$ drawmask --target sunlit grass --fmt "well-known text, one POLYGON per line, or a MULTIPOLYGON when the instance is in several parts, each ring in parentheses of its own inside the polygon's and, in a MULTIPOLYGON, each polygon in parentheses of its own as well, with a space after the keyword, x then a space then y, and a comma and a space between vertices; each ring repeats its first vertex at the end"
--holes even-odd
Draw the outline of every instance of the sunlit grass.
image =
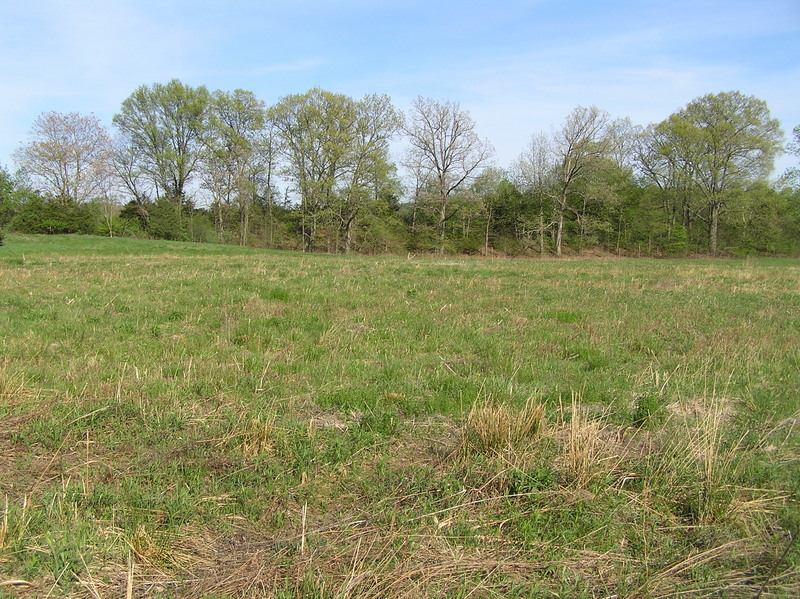
POLYGON ((788 543, 800 525, 797 415, 800 401, 800 263, 795 261, 519 260, 338 256, 269 252, 233 247, 120 239, 8 236, 0 254, 0 580, 29 582, 0 587, 0 596, 123 596, 130 581, 137 593, 167 596, 544 596, 646 596, 674 589, 752 597, 762 585, 775 597, 800 590, 800 550, 788 543))

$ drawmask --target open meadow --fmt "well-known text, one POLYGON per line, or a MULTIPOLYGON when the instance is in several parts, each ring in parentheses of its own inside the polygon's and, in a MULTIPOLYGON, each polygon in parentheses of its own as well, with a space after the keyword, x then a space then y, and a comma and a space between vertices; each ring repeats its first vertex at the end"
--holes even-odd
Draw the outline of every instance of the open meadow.
POLYGON ((0 259, 0 597, 320 598, 371 597, 798 597, 800 589, 800 260, 720 260, 579 259, 511 260, 345 256, 272 252, 228 246, 89 237, 8 235, 0 259))

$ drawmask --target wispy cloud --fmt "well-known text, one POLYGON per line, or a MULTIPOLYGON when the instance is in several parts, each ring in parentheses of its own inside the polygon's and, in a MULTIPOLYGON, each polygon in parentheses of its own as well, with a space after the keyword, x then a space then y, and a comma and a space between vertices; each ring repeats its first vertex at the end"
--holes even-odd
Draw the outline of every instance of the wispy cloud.
POLYGON ((406 108, 417 95, 457 101, 472 113, 481 134, 490 138, 498 150, 498 162, 505 165, 521 151, 532 133, 558 125, 576 104, 593 105, 644 124, 664 117, 701 94, 736 89, 765 99, 787 129, 800 122, 800 4, 795 0, 667 0, 663 2, 571 0, 510 0, 499 6, 475 0, 433 3, 417 0, 256 1, 177 0, 167 3, 151 0, 38 0, 5 4, 0 33, 0 165, 26 136, 31 123, 42 110, 93 112, 108 124, 124 98, 138 86, 176 78, 213 89, 250 89, 269 104, 284 95, 319 86, 358 97, 368 93, 389 93, 400 108, 406 108))

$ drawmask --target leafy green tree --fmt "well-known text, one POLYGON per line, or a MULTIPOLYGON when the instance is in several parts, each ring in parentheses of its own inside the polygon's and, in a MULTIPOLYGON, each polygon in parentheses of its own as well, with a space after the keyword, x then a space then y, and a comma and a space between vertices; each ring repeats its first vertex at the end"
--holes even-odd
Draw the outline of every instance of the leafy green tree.
POLYGON ((736 196, 729 199, 731 208, 726 216, 726 226, 720 231, 720 239, 726 249, 735 254, 742 255, 789 254, 793 252, 794 246, 791 239, 797 235, 797 229, 793 226, 792 209, 792 191, 787 189, 777 191, 764 181, 758 181, 746 188, 733 190, 730 194, 736 196))
POLYGON ((239 245, 245 245, 248 237, 252 207, 257 190, 258 174, 262 168, 260 160, 263 154, 259 149, 266 118, 266 105, 251 92, 238 89, 231 93, 218 90, 212 94, 209 123, 203 136, 205 150, 203 157, 205 186, 212 192, 214 217, 217 234, 222 234, 224 227, 223 206, 230 205, 234 200, 238 213, 239 245))
POLYGON ((609 157, 598 157, 593 161, 591 169, 575 184, 574 195, 576 199, 574 211, 578 233, 578 243, 581 247, 599 245, 619 253, 623 234, 626 224, 624 219, 630 202, 634 199, 636 185, 631 171, 609 157))
POLYGON ((661 148, 664 153, 673 153, 681 168, 691 176, 692 183, 703 199, 703 217, 708 227, 708 249, 712 255, 717 253, 721 216, 731 207, 730 203, 742 196, 731 192, 767 177, 772 171, 776 154, 780 151, 783 137, 779 122, 771 117, 767 104, 762 100, 734 91, 708 95, 695 99, 659 126, 665 132, 666 144, 661 148))
MULTIPOLYGON (((178 212, 187 196, 187 187, 197 169, 201 153, 201 136, 206 126, 210 95, 204 86, 193 88, 175 79, 166 84, 142 85, 123 101, 119 113, 114 116, 113 123, 120 132, 127 149, 123 162, 131 175, 129 182, 144 177, 152 188, 156 197, 170 198, 178 212)), ((134 191, 134 197, 140 201, 139 194, 134 191)))
POLYGON ((507 253, 514 254, 522 253, 524 247, 518 235, 521 223, 524 218, 524 199, 514 183, 510 181, 506 172, 494 167, 487 167, 476 179, 469 189, 478 200, 481 211, 483 237, 482 241, 484 255, 488 255, 490 248, 498 249, 507 253))
POLYGON ((389 143, 401 124, 401 118, 386 95, 368 95, 356 103, 356 116, 342 180, 338 187, 336 211, 343 240, 345 254, 351 250, 354 227, 357 219, 366 208, 381 202, 388 202, 398 194, 399 188, 394 166, 389 159, 389 143))
POLYGON ((23 233, 34 234, 66 234, 71 233, 96 234, 101 224, 101 218, 95 206, 89 203, 79 204, 70 199, 32 196, 23 204, 10 225, 12 229, 23 233))
POLYGON ((390 194, 393 187, 391 166, 388 161, 388 143, 399 124, 399 117, 386 96, 368 96, 358 102, 347 96, 315 88, 305 93, 287 96, 269 110, 269 117, 279 137, 285 162, 284 174, 293 184, 300 197, 301 227, 306 251, 314 248, 319 227, 322 222, 336 223, 337 236, 341 235, 345 251, 350 251, 354 222, 371 200, 390 194))
POLYGON ((270 109, 269 115, 281 140, 285 163, 284 174, 293 184, 300 197, 301 224, 304 250, 314 250, 319 223, 324 213, 330 210, 334 202, 336 184, 346 168, 346 156, 356 120, 355 102, 349 97, 315 88, 305 93, 286 96, 270 109))
POLYGON ((15 200, 15 183, 8 171, 0 166, 0 231, 9 224, 16 212, 17 208, 17 203, 15 200))
POLYGON ((131 200, 121 208, 119 216, 122 219, 131 223, 136 223, 136 227, 142 231, 146 230, 148 225, 149 215, 148 207, 153 202, 147 201, 141 201, 131 200))
MULTIPOLYGON (((796 166, 795 167, 791 167, 782 175, 780 183, 783 186, 791 186, 795 188, 800 188, 800 167, 796 166)), ((790 141, 785 150, 799 159, 800 159, 800 125, 796 125, 792 131, 790 141)))
POLYGON ((540 249, 544 253, 543 247, 545 231, 540 226, 541 224, 534 210, 534 205, 526 194, 508 177, 504 176, 498 185, 495 199, 492 204, 492 221, 491 231, 493 247, 505 253, 513 255, 520 254, 530 249, 535 241, 535 236, 539 235, 540 249))
POLYGON ((181 219, 178 212, 176 212, 173 200, 166 197, 162 197, 157 199, 154 203, 150 204, 147 209, 147 225, 146 230, 149 235, 155 238, 169 240, 188 240, 189 236, 187 230, 187 219, 181 219))
POLYGON ((280 150, 280 140, 273 122, 267 118, 259 139, 258 148, 260 159, 261 168, 256 177, 258 183, 256 187, 258 191, 255 197, 256 213, 261 229, 261 236, 265 241, 268 247, 276 247, 276 234, 283 236, 281 230, 285 229, 285 219, 281 219, 286 213, 288 205, 282 205, 281 194, 276 187, 277 166, 280 150))
POLYGON ((645 127, 637 133, 634 154, 635 167, 640 176, 645 187, 652 185, 658 192, 647 197, 660 208, 662 215, 660 219, 656 213, 651 213, 651 220, 660 235, 669 240, 673 235, 673 230, 679 230, 678 236, 688 244, 688 234, 691 229, 697 208, 694 202, 695 193, 691 170, 686 161, 681 159, 681 155, 687 155, 690 151, 685 141, 666 125, 662 124, 645 127))

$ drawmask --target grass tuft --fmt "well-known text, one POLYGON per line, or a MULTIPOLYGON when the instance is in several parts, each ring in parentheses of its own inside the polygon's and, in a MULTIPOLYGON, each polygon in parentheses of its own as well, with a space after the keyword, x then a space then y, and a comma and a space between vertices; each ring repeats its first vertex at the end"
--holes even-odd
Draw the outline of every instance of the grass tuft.
POLYGON ((140 562, 148 564, 153 564, 163 560, 167 554, 164 549, 147 529, 144 525, 140 524, 136 528, 128 540, 128 543, 132 552, 140 562))
POLYGON ((22 400, 35 396, 34 392, 27 386, 23 375, 17 374, 12 374, 6 371, 7 370, 0 365, 0 407, 12 407, 22 400))
POLYGON ((272 448, 274 442, 275 430, 275 419, 273 415, 268 417, 251 417, 247 422, 240 433, 240 440, 239 447, 244 455, 254 457, 272 448))
POLYGON ((592 419, 587 415, 585 406, 582 405, 580 393, 572 392, 571 417, 566 433, 566 441, 563 448, 564 453, 563 458, 565 481, 567 485, 579 489, 586 489, 598 476, 611 474, 615 471, 620 458, 613 450, 613 446, 608 440, 607 427, 600 420, 592 419))
POLYGON ((506 404, 490 400, 474 404, 469 413, 463 430, 463 449, 466 454, 476 453, 483 454, 517 454, 527 450, 540 439, 546 428, 544 406, 531 396, 522 408, 516 409, 506 404))

